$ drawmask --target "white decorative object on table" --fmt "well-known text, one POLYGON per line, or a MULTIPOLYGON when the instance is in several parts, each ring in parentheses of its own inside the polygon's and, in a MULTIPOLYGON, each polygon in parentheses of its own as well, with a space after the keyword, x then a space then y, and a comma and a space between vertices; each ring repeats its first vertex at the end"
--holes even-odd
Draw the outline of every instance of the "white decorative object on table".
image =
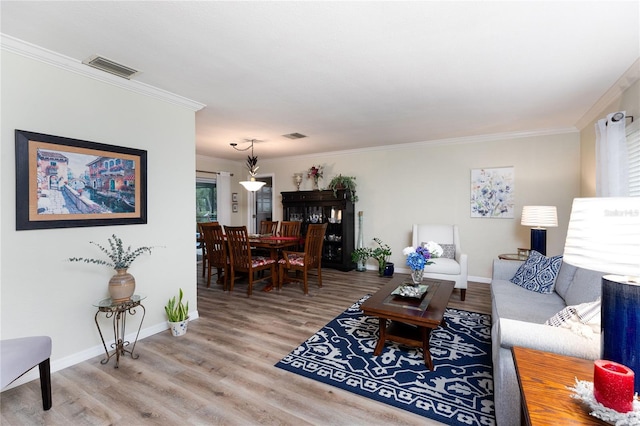
POLYGON ((640 424, 640 401, 638 400, 637 393, 633 403, 633 411, 625 413, 621 413, 609 408, 608 408, 596 401, 593 391, 593 382, 585 381, 581 381, 576 379, 576 383, 574 387, 566 387, 574 393, 570 397, 580 400, 592 410, 589 414, 592 416, 617 426, 631 426, 640 424))

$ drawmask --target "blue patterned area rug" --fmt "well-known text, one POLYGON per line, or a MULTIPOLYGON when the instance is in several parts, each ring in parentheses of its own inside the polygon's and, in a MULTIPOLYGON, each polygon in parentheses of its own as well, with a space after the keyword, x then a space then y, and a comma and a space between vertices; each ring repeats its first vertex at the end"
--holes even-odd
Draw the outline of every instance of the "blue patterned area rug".
POLYGON ((275 365, 280 368, 450 425, 495 425, 490 333, 491 323, 489 315, 448 308, 445 313, 447 328, 439 327, 431 332, 430 345, 435 371, 426 370, 421 349, 411 348, 387 342, 381 356, 372 356, 378 338, 378 318, 364 316, 359 306, 370 296, 365 296, 307 340, 275 365))

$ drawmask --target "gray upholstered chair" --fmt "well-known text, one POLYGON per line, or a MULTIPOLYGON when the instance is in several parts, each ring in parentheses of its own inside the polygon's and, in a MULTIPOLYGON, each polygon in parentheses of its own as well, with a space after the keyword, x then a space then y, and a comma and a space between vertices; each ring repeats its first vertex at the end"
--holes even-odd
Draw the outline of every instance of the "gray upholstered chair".
POLYGON ((454 252, 452 254, 452 258, 442 257, 433 259, 434 263, 425 267, 424 277, 429 278, 454 281, 455 287, 461 290, 461 300, 464 301, 466 295, 468 270, 467 259, 467 254, 463 254, 461 250, 458 225, 447 225, 413 224, 413 230, 412 247, 424 246, 425 243, 432 241, 441 245, 453 245, 454 252))
POLYGON ((52 342, 50 337, 46 336, 24 337, 23 338, 0 340, 0 389, 3 389, 18 378, 36 366, 39 366, 41 390, 44 410, 49 410, 52 405, 50 369, 50 358, 52 347, 52 342))

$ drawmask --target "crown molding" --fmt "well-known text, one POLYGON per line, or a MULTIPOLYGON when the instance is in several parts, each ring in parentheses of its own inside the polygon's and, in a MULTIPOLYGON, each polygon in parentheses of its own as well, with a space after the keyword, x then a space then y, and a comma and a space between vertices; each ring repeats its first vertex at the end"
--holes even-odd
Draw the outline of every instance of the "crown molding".
POLYGON ((575 125, 577 129, 581 130, 591 123, 601 117, 603 111, 613 102, 622 96, 625 90, 626 90, 637 81, 640 79, 640 58, 638 58, 616 82, 580 119, 575 125))
POLYGON ((1 33, 0 46, 2 50, 10 52, 32 59, 103 82, 146 96, 186 108, 195 112, 200 110, 206 106, 206 105, 135 80, 128 80, 93 68, 85 65, 81 61, 1 33))
POLYGON ((578 129, 574 127, 565 127, 561 128, 545 129, 527 131, 511 132, 469 136, 465 137, 441 139, 399 144, 385 145, 363 148, 357 148, 345 150, 330 151, 318 153, 295 155, 288 156, 284 155, 273 158, 267 158, 261 159, 262 164, 271 161, 276 161, 282 158, 316 158, 320 155, 327 156, 338 156, 368 152, 402 150, 411 150, 421 147, 432 146, 468 144, 488 142, 512 139, 517 139, 533 137, 548 136, 564 134, 579 133, 578 129))

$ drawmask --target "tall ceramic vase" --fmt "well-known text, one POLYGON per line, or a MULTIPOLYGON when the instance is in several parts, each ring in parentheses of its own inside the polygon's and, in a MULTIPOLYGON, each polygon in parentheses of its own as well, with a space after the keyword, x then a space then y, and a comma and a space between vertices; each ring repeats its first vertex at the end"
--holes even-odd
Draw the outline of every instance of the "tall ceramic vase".
POLYGON ((135 279, 131 274, 127 273, 127 269, 117 269, 115 275, 110 278, 109 285, 109 293, 111 298, 114 303, 120 303, 128 301, 135 291, 135 279))
MULTIPOLYGON (((358 211, 358 218, 359 226, 357 243, 356 248, 359 249, 364 249, 363 232, 363 211, 358 211)), ((356 270, 362 272, 366 271, 366 259, 360 259, 357 263, 356 270)))

